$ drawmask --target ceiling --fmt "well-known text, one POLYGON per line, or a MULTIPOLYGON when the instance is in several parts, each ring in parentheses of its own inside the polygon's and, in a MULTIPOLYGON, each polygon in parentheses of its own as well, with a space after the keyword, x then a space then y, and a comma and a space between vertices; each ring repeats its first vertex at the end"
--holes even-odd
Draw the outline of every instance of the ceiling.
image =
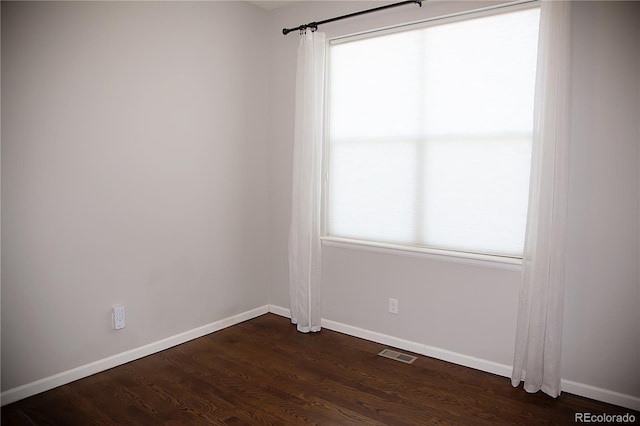
POLYGON ((260 0, 256 0, 254 1, 248 1, 248 2, 258 6, 266 10, 271 10, 290 4, 294 3, 296 1, 272 1, 260 0))

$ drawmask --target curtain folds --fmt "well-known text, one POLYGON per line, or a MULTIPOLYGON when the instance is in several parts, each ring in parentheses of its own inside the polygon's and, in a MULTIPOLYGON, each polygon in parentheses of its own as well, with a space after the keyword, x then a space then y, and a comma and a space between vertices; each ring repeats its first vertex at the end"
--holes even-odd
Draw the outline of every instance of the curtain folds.
POLYGON ((559 396, 561 379, 560 370, 563 310, 565 247, 567 221, 569 136, 569 69, 571 52, 570 45, 570 1, 542 1, 541 8, 538 61, 536 83, 533 144, 529 203, 517 324, 512 384, 515 388, 524 379, 524 390, 532 393, 540 390, 553 397, 559 396))
POLYGON ((295 121, 293 157, 292 198, 289 238, 289 280, 291 320, 300 332, 313 332, 321 330, 320 301, 320 200, 324 85, 325 59, 325 33, 309 31, 302 35, 298 49, 296 84, 295 121))

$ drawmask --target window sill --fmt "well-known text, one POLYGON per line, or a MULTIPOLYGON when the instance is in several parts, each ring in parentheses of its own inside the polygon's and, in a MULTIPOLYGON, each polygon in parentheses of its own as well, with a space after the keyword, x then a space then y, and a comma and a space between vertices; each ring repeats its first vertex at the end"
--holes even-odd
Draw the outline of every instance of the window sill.
POLYGON ((522 259, 498 256, 451 251, 399 245, 332 237, 321 237, 322 245, 325 246, 380 253, 400 256, 415 257, 435 261, 446 262, 477 266, 481 267, 514 271, 521 271, 522 259))

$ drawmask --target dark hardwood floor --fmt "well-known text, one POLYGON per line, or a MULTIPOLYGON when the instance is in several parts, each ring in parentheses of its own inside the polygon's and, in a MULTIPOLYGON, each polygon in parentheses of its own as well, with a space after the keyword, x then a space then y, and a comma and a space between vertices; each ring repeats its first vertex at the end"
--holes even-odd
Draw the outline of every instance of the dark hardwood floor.
POLYGON ((568 394, 553 399, 542 394, 528 394, 521 388, 512 388, 508 379, 422 356, 410 365, 378 356, 383 345, 326 330, 313 334, 299 334, 286 318, 268 314, 158 353, 6 406, 2 408, 2 425, 145 425, 248 424, 404 425, 453 424, 457 425, 536 424, 573 424, 575 412, 619 414, 633 413, 638 421, 640 413, 568 394))

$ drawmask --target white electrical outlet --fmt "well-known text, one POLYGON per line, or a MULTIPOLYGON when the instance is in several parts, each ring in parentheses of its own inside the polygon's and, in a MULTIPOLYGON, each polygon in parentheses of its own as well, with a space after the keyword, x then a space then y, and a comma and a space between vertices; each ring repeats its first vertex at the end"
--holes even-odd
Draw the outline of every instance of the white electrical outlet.
POLYGON ((389 313, 396 314, 398 314, 398 300, 396 299, 390 298, 389 300, 388 309, 389 313))
POLYGON ((118 306, 113 308, 113 314, 112 312, 113 320, 113 328, 117 330, 124 328, 125 328, 125 310, 124 306, 118 306))

